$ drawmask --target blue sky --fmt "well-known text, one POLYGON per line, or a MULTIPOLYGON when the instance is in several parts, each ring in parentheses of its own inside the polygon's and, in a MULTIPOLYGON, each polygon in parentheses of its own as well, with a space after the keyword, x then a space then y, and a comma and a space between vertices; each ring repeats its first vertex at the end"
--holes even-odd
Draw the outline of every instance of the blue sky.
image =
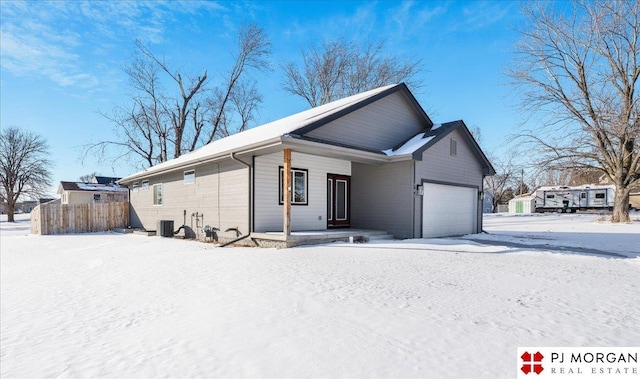
POLYGON ((206 70, 215 79, 228 68, 236 30, 242 23, 255 22, 264 28, 272 43, 272 71, 255 79, 264 98, 258 117, 258 125, 307 109, 306 103, 282 90, 282 63, 299 60, 301 49, 325 40, 385 41, 385 53, 421 59, 425 70, 422 74, 426 86, 414 94, 435 123, 463 119, 469 127, 480 127, 483 147, 490 156, 499 156, 507 150, 506 137, 515 131, 521 119, 513 100, 514 94, 504 73, 512 58, 513 43, 519 38, 516 29, 523 22, 518 3, 509 1, 384 1, 372 2, 350 1, 256 1, 240 2, 160 1, 140 2, 118 1, 25 1, 1 0, 0 5, 0 67, 0 127, 16 126, 41 134, 50 143, 54 188, 62 180, 76 181, 80 175, 95 172, 108 176, 125 176, 140 169, 123 163, 117 166, 91 158, 80 161, 81 147, 88 143, 108 139, 112 136, 113 125, 101 115, 126 102, 130 92, 123 66, 131 59, 136 38, 141 39, 157 56, 164 56, 171 66, 185 73, 199 74, 206 70))

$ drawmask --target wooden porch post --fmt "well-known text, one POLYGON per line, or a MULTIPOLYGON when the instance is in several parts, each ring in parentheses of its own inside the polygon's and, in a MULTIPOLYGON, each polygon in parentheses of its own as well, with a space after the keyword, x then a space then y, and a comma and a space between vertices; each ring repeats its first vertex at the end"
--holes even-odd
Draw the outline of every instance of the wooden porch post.
POLYGON ((283 186, 283 221, 283 231, 285 236, 291 236, 291 199, 292 189, 291 166, 291 149, 284 149, 283 186))

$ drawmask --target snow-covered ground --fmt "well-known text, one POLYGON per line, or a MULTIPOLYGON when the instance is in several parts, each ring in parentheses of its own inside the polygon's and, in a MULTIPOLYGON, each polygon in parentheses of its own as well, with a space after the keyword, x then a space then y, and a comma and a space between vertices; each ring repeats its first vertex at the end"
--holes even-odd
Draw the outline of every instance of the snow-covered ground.
POLYGON ((162 238, 108 233, 53 236, 31 236, 25 215, 17 225, 0 218, 0 374, 1 378, 144 377, 366 377, 511 378, 517 376, 517 346, 637 346, 640 342, 640 222, 620 226, 598 221, 599 215, 552 215, 524 216, 490 215, 484 220, 487 233, 463 238, 376 242, 365 244, 336 244, 288 249, 215 248, 211 244, 162 238))
POLYGON ((473 235, 467 238, 475 241, 492 242, 509 246, 532 246, 542 250, 561 251, 568 253, 580 253, 593 254, 616 257, 626 257, 635 258, 640 257, 640 212, 632 211, 631 216, 635 223, 614 225, 608 222, 609 216, 579 213, 573 214, 534 214, 524 215, 490 214, 484 216, 484 229, 488 234, 473 235))

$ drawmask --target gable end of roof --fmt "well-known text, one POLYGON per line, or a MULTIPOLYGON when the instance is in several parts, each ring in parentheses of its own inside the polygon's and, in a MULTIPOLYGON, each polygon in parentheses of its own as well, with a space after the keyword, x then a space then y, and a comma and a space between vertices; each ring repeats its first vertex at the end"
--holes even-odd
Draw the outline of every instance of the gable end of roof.
POLYGON ((439 127, 431 130, 425 133, 425 137, 434 136, 434 138, 422 147, 416 150, 413 154, 413 160, 422 160, 422 156, 423 152, 444 138, 452 132, 459 129, 467 138, 470 142, 472 146, 472 149, 476 156, 483 164, 484 168, 483 175, 488 176, 495 175, 496 171, 488 159, 467 127, 463 120, 458 120, 450 122, 444 123, 439 127))
POLYGON ((420 148, 413 152, 413 160, 422 160, 422 153, 442 139, 460 125, 459 123, 463 124, 462 119, 457 121, 449 122, 441 124, 438 128, 434 129, 430 128, 429 130, 425 132, 425 137, 433 137, 429 142, 420 148))
POLYGON ((301 136, 357 110, 362 108, 383 98, 399 91, 404 94, 410 105, 422 120, 423 119, 430 129, 433 123, 424 110, 419 104, 405 83, 401 83, 391 87, 375 95, 353 104, 341 110, 293 131, 289 134, 295 134, 301 136))

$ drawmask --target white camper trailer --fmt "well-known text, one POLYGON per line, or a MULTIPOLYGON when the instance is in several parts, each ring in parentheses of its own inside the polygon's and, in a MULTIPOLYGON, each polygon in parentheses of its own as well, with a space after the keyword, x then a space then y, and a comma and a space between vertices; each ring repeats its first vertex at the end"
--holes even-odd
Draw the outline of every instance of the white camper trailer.
POLYGON ((608 210, 613 209, 615 193, 615 185, 584 185, 571 187, 564 186, 546 187, 540 187, 535 192, 535 208, 536 212, 556 212, 561 213, 570 212, 572 213, 578 210, 591 210, 595 209, 602 210, 608 210))

